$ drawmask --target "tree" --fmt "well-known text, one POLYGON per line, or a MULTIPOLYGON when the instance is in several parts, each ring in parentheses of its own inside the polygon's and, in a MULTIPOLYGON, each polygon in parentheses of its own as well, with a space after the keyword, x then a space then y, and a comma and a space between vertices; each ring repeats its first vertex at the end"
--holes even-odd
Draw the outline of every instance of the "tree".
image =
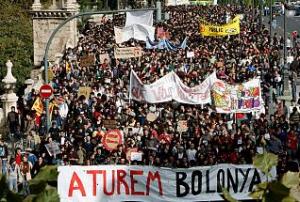
POLYGON ((13 70, 13 75, 18 79, 17 87, 23 84, 26 77, 29 77, 31 68, 32 68, 33 45, 32 26, 30 14, 23 8, 19 4, 15 4, 8 0, 1 0, 0 3, 0 57, 1 79, 5 76, 6 69, 5 66, 6 61, 10 59, 14 65, 13 70))

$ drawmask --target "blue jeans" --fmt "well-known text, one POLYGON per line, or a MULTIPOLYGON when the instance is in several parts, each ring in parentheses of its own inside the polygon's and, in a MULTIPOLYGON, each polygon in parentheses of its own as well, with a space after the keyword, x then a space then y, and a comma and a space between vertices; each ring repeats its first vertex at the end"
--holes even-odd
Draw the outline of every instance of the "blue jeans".
POLYGON ((297 87, 296 82, 293 81, 292 84, 292 95, 294 100, 297 101, 296 99, 297 95, 296 93, 297 91, 297 87))
POLYGON ((17 177, 8 177, 8 183, 10 192, 11 191, 18 192, 18 190, 17 177))
POLYGON ((1 159, 1 164, 2 168, 1 169, 2 175, 6 175, 7 173, 7 159, 1 159))
POLYGON ((26 196, 30 194, 29 185, 28 181, 24 179, 23 182, 23 187, 24 195, 26 196))

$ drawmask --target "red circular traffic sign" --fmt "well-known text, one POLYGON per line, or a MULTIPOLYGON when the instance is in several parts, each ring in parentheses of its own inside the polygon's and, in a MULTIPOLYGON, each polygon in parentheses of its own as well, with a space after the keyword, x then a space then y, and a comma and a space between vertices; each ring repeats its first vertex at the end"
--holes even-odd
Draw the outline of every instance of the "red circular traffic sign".
POLYGON ((51 86, 47 84, 45 84, 41 86, 40 89, 40 96, 43 98, 48 98, 53 94, 53 90, 51 86))
POLYGON ((102 143, 105 148, 110 151, 116 150, 118 146, 118 145, 122 144, 122 136, 120 131, 116 129, 114 130, 109 130, 102 138, 102 143))

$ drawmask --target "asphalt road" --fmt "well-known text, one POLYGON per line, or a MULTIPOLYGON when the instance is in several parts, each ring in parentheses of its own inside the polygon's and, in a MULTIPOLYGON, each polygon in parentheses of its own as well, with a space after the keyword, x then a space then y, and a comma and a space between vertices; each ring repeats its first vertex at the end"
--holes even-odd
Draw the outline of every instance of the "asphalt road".
MULTIPOLYGON (((298 31, 299 34, 300 32, 300 17, 298 16, 296 17, 290 17, 286 18, 286 30, 288 34, 287 36, 290 36, 290 33, 294 31, 298 31)), ((277 16, 274 18, 277 22, 277 26, 275 30, 272 26, 272 32, 274 35, 275 31, 278 35, 283 35, 284 31, 284 16, 277 16)), ((269 16, 264 16, 263 19, 264 24, 269 28, 269 16)))

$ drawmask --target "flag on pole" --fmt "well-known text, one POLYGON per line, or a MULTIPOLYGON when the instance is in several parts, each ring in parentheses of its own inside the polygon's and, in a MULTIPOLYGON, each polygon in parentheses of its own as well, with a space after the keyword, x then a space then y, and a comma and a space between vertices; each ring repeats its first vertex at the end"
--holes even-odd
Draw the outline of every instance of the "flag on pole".
POLYGON ((43 104, 40 97, 37 97, 31 109, 36 111, 36 114, 39 116, 41 116, 42 113, 44 108, 43 104))
POLYGON ((50 123, 52 120, 52 112, 53 114, 54 107, 58 107, 58 105, 56 100, 52 100, 49 104, 49 113, 50 123))
POLYGON ((71 69, 71 64, 68 62, 66 62, 65 69, 66 67, 66 72, 67 74, 71 72, 72 68, 71 69))

